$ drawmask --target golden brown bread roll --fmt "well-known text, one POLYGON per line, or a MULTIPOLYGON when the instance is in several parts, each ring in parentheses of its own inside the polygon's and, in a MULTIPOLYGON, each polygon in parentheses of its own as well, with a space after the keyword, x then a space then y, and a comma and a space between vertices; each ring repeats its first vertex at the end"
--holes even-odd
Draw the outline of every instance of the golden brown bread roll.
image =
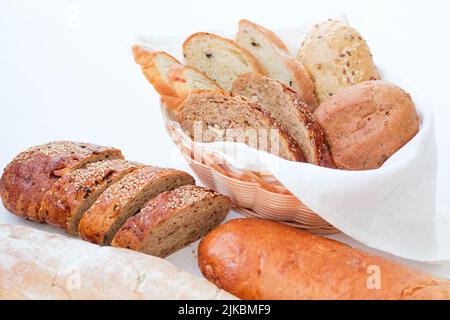
POLYGON ((414 137, 419 129, 419 122, 415 106, 409 94, 393 84, 383 81, 369 81, 342 90, 318 107, 314 113, 315 118, 322 128, 336 166, 341 169, 356 170, 366 170, 379 168, 390 157, 414 137))
POLYGON ((360 250, 352 248, 344 244, 273 222, 254 219, 237 219, 229 222, 215 229, 201 241, 198 252, 199 267, 206 278, 220 287, 242 299, 258 299, 262 300, 281 299, 315 299, 319 300, 352 299, 383 299, 390 300, 407 299, 450 299, 450 281, 399 264, 380 257, 370 255, 360 250))

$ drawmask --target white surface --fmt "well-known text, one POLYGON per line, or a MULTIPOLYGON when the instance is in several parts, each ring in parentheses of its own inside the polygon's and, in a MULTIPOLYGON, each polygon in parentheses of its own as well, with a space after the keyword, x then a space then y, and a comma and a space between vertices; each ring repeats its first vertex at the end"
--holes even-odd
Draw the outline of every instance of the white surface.
MULTIPOLYGON (((274 29, 287 28, 346 12, 350 22, 367 38, 377 63, 387 70, 395 70, 397 82, 409 91, 420 90, 420 95, 435 112, 440 167, 438 175, 438 205, 450 209, 450 151, 448 147, 450 111, 447 98, 450 49, 447 32, 450 28, 450 22, 447 16, 450 8, 448 1, 359 1, 230 1, 215 5, 210 1, 127 1, 14 1, 0 0, 0 147, 0 167, 4 167, 16 153, 32 145, 58 139, 70 139, 117 146, 122 149, 129 159, 159 165, 188 169, 165 132, 159 112, 157 96, 149 86, 132 60, 130 47, 138 34, 175 35, 204 30, 235 30, 237 19, 246 17, 274 29)), ((184 259, 191 255, 193 247, 168 258, 187 271, 198 273, 194 259, 184 259)), ((450 277, 450 265, 414 264, 435 273, 450 277)), ((22 220, 11 215, 1 208, 0 222, 24 224, 22 220)), ((361 246, 342 236, 338 236, 346 241, 361 246)), ((49 231, 55 230, 42 226, 49 231)))

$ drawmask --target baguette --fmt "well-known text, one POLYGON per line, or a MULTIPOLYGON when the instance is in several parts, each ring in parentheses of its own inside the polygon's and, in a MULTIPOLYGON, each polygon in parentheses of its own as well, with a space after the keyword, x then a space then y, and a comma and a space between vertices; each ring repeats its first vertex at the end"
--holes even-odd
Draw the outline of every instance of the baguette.
POLYGON ((231 207, 231 202, 227 197, 207 189, 191 185, 186 185, 173 190, 162 193, 144 205, 138 214, 129 218, 116 234, 112 242, 112 246, 121 247, 143 252, 154 256, 165 257, 192 243, 205 235, 224 220, 231 207))
POLYGON ((201 32, 192 35, 183 43, 183 51, 187 64, 195 67, 202 71, 209 77, 218 83, 220 87, 230 92, 232 83, 236 77, 240 74, 251 72, 264 73, 264 70, 252 54, 232 40, 208 33, 201 32))
POLYGON ((314 86, 304 66, 297 60, 290 56, 288 49, 282 41, 274 32, 248 20, 241 20, 239 23, 239 30, 236 39, 238 44, 252 53, 264 69, 268 77, 280 81, 298 93, 300 97, 312 112, 318 105, 314 92, 314 86))
POLYGON ((109 245, 116 233, 127 219, 137 213, 147 201, 151 199, 160 193, 183 185, 195 183, 194 179, 188 174, 184 172, 172 169, 165 169, 149 166, 145 166, 125 176, 123 179, 109 187, 105 192, 101 194, 94 204, 83 216, 79 225, 79 232, 82 239, 101 245, 109 245))
POLYGON ((57 141, 33 147, 15 157, 11 163, 7 165, 0 180, 0 193, 5 208, 17 215, 36 222, 42 222, 39 213, 42 199, 46 192, 50 190, 55 182, 66 173, 76 169, 88 163, 108 159, 123 159, 121 151, 117 149, 90 144, 67 141, 57 141))
POLYGON ((229 222, 214 230, 201 241, 198 252, 198 260, 200 268, 205 277, 220 287, 242 299, 272 300, 274 299, 329 300, 414 300, 441 299, 450 300, 450 281, 393 262, 383 258, 370 255, 360 250, 352 248, 344 244, 273 222, 253 219, 238 219, 229 222))
POLYGON ((114 299, 121 300, 144 299, 235 299, 232 295, 220 290, 212 284, 181 271, 165 260, 122 249, 107 247, 99 247, 82 241, 18 226, 0 225, 0 289, 0 299, 36 299, 81 300, 114 299))

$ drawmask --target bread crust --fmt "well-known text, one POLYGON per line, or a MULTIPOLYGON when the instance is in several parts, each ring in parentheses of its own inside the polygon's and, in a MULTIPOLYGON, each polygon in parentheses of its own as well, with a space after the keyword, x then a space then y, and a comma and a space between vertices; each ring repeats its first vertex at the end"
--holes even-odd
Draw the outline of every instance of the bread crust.
MULTIPOLYGON (((112 246, 125 248, 137 251, 142 251, 144 242, 153 231, 165 223, 170 223, 171 218, 177 215, 180 211, 185 210, 197 203, 204 201, 207 199, 211 201, 222 201, 227 203, 228 208, 231 208, 231 201, 225 196, 221 195, 215 191, 191 185, 189 185, 159 194, 158 196, 146 203, 139 213, 127 220, 127 221, 116 234, 112 242, 112 246)), ((226 216, 222 216, 221 221, 226 216)))
POLYGON ((379 80, 379 75, 375 65, 369 48, 367 44, 360 34, 354 29, 344 23, 332 19, 321 24, 315 25, 313 29, 308 33, 299 51, 297 59, 305 66, 312 80, 315 87, 315 92, 320 104, 336 93, 341 89, 359 83, 370 80, 379 80))
MULTIPOLYGON (((168 177, 180 177, 188 184, 195 184, 194 179, 188 174, 184 172, 172 169, 164 169, 156 167, 145 166, 129 174, 121 180, 107 189, 84 215, 79 224, 79 232, 82 239, 94 243, 102 245, 108 244, 106 237, 113 225, 118 219, 122 219, 126 213, 124 211, 130 203, 136 200, 143 190, 145 188, 150 185, 159 183, 168 177)), ((149 199, 143 199, 144 203, 149 199)), ((138 208, 136 212, 132 213, 133 215, 141 208, 138 208)))
POLYGON ((315 111, 314 116, 321 126, 323 130, 333 158, 338 168, 350 170, 365 170, 376 169, 382 166, 384 162, 408 142, 416 135, 419 129, 419 122, 414 103, 409 94, 393 84, 383 81, 369 81, 342 90, 325 102, 315 111))
POLYGON ((161 51, 150 51, 138 45, 134 45, 132 48, 136 63, 140 65, 143 73, 147 79, 153 86, 156 91, 162 96, 171 96, 176 97, 177 95, 175 88, 173 87, 171 83, 165 80, 160 69, 158 67, 156 63, 156 57, 159 55, 165 56, 167 59, 172 60, 175 65, 182 65, 177 59, 165 52, 161 51))
POLYGON ((78 228, 72 227, 73 220, 77 210, 84 205, 85 202, 94 194, 105 189, 107 186, 116 181, 126 174, 133 171, 142 166, 136 163, 129 162, 125 160, 101 161, 86 165, 85 167, 75 170, 65 175, 56 182, 43 198, 39 215, 41 220, 53 226, 64 230, 72 234, 78 235, 78 228))
POLYGON ((273 222, 254 219, 236 219, 216 228, 201 241, 198 251, 198 263, 201 271, 206 278, 218 286, 242 299, 272 300, 276 299, 299 300, 381 300, 450 299, 450 281, 410 268, 380 257, 373 256, 339 242, 310 234, 306 232, 273 222))
MULTIPOLYGON (((262 26, 248 20, 243 19, 239 21, 239 28, 240 30, 246 27, 250 27, 256 30, 268 40, 273 46, 274 50, 278 53, 279 57, 284 63, 294 82, 291 87, 295 86, 296 91, 307 105, 312 113, 318 105, 316 97, 314 93, 314 86, 308 73, 304 66, 296 59, 290 56, 289 50, 280 38, 272 31, 262 26)), ((264 73, 269 74, 267 70, 264 73)))
POLYGON ((91 144, 66 141, 57 141, 33 147, 21 153, 6 167, 0 180, 0 192, 5 208, 17 215, 36 222, 43 222, 39 217, 39 212, 42 199, 45 194, 53 185, 56 181, 66 173, 71 171, 87 163, 104 159, 122 159, 123 156, 120 150, 108 147, 99 146, 91 144))

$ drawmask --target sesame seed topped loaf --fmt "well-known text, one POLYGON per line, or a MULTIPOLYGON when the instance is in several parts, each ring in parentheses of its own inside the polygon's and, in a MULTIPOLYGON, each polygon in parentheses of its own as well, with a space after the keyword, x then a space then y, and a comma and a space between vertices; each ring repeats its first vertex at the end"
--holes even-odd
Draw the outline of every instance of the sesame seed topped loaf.
POLYGON ((390 157, 414 137, 419 129, 419 121, 415 106, 410 95, 400 88, 385 81, 368 81, 342 90, 322 104, 316 109, 314 116, 322 127, 332 155, 337 167, 341 169, 354 170, 367 170, 379 168, 390 157))
POLYGON ((317 106, 317 100, 314 94, 314 86, 304 66, 296 59, 290 56, 288 49, 282 41, 275 33, 257 24, 247 20, 241 20, 239 23, 239 30, 236 39, 237 43, 253 54, 265 71, 268 77, 280 81, 292 89, 299 94, 301 98, 312 112, 317 106))
POLYGON ((92 206, 83 216, 79 225, 79 232, 81 237, 85 240, 102 245, 109 245, 117 231, 127 219, 137 213, 146 202, 162 192, 170 190, 183 185, 195 183, 194 179, 188 174, 184 172, 172 169, 164 169, 150 166, 146 166, 136 170, 129 174, 119 181, 111 186, 102 193, 92 206))
POLYGON ((143 252, 154 256, 165 257, 199 239, 223 221, 232 206, 228 198, 211 190, 191 185, 186 185, 173 190, 162 193, 155 198, 146 203, 139 213, 129 219, 115 235, 112 245, 116 247, 121 247, 143 252))
POLYGON ((56 182, 43 198, 39 215, 42 221, 59 228, 63 229, 72 234, 78 234, 78 225, 82 216, 91 206, 101 193, 109 186, 119 180, 127 174, 139 168, 141 165, 121 159, 115 160, 107 160, 90 163, 65 175, 56 182))
POLYGON ((0 180, 0 193, 5 207, 11 212, 27 219, 40 222, 39 213, 42 199, 47 191, 51 189, 54 183, 65 174, 88 163, 108 159, 123 159, 121 151, 117 149, 90 144, 66 141, 57 141, 33 147, 21 153, 6 167, 0 180))
POLYGON ((187 64, 195 67, 199 69, 216 82, 226 91, 230 91, 232 83, 239 74, 250 72, 264 73, 264 70, 252 54, 232 40, 208 33, 200 32, 190 36, 183 44, 183 51, 187 64))
POLYGON ((312 30, 308 33, 298 53, 298 59, 306 68, 314 84, 316 96, 321 104, 340 89, 359 83, 370 80, 378 80, 379 76, 368 45, 359 33, 345 23, 333 20, 329 20, 321 24, 315 25, 312 30))
POLYGON ((181 127, 193 140, 204 143, 218 141, 224 141, 245 143, 251 147, 263 151, 269 152, 292 161, 305 161, 301 150, 295 141, 269 114, 262 110, 260 105, 251 101, 243 96, 231 96, 226 94, 210 92, 196 93, 190 95, 181 106, 178 114, 177 119, 181 127), (196 135, 200 130, 201 136, 196 135))
POLYGON ((328 149, 324 142, 323 133, 321 127, 314 119, 306 106, 297 94, 284 84, 280 82, 255 73, 250 73, 239 76, 233 84, 232 93, 238 95, 246 96, 251 100, 258 103, 263 109, 271 114, 296 141, 302 150, 307 162, 318 165, 334 168, 334 164, 328 149))

